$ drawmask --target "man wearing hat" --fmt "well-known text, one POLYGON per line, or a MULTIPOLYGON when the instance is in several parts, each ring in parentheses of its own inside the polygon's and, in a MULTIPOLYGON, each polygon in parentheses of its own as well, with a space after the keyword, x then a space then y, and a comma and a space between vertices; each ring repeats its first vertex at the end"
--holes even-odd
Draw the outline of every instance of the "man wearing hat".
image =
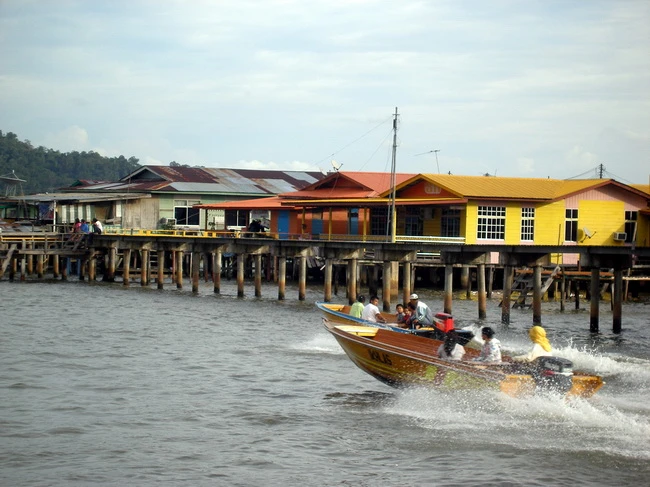
POLYGON ((429 307, 423 302, 419 300, 419 296, 413 292, 409 298, 411 303, 415 308, 411 322, 413 328, 420 328, 424 326, 431 326, 433 323, 433 314, 429 307))

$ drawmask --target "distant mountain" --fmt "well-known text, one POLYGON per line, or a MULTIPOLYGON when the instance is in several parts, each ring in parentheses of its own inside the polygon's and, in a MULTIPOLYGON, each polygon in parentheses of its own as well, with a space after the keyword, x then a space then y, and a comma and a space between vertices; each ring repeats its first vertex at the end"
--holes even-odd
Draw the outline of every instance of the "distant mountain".
POLYGON ((10 132, 4 133, 0 130, 0 176, 5 176, 14 173, 17 177, 26 181, 22 186, 23 193, 28 194, 42 192, 52 192, 60 188, 69 186, 77 180, 114 181, 123 177, 140 167, 138 158, 132 157, 127 159, 123 156, 109 158, 92 151, 88 152, 80 152, 76 151, 65 153, 43 147, 34 148, 29 140, 20 141, 15 133, 10 132))

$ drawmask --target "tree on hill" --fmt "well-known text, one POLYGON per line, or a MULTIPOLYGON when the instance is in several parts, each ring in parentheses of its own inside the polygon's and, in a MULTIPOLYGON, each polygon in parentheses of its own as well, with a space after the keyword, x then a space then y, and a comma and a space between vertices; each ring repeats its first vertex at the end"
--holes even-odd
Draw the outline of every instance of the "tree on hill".
POLYGON ((76 151, 64 153, 43 147, 34 148, 29 140, 20 141, 15 133, 10 132, 4 133, 0 130, 0 176, 14 173, 21 179, 27 181, 21 185, 24 193, 52 192, 60 188, 69 186, 79 179, 102 181, 113 181, 118 180, 140 167, 138 159, 134 157, 127 158, 123 156, 115 157, 105 157, 93 151, 81 152, 76 151))

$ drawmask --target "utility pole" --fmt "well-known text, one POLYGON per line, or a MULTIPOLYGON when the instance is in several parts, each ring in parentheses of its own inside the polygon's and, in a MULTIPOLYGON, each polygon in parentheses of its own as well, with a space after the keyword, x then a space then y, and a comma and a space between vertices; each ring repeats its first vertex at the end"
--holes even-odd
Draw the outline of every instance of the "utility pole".
POLYGON ((391 196, 391 207, 390 211, 391 227, 391 242, 396 243, 396 210, 395 206, 396 192, 396 159, 397 137, 397 127, 398 109, 396 106, 393 121, 393 140, 392 153, 391 176, 390 182, 392 191, 391 196))

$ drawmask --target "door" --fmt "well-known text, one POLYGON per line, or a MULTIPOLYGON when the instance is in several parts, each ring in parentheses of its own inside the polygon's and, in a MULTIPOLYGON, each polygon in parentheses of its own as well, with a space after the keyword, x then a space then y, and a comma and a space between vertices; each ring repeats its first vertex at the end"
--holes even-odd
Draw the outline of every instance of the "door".
POLYGON ((279 239, 288 239, 290 229, 289 227, 290 225, 289 210, 280 210, 278 216, 278 228, 277 228, 279 239))
POLYGON ((359 212, 358 208, 353 208, 348 211, 348 231, 349 235, 359 235, 359 212))

